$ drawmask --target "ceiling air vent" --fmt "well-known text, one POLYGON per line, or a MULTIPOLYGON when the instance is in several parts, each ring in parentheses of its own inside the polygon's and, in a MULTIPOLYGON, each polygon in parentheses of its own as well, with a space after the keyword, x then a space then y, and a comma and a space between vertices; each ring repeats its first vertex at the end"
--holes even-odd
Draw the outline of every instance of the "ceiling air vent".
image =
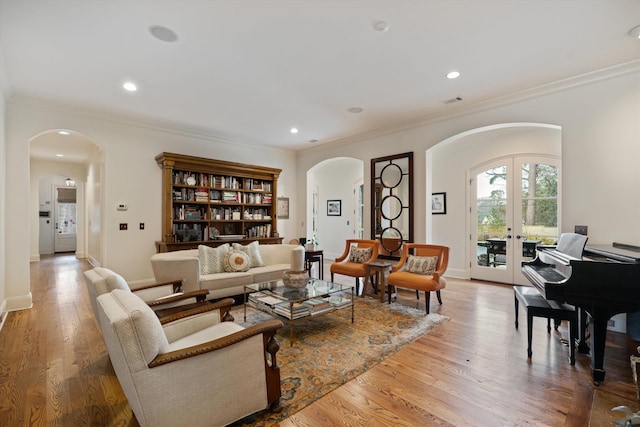
POLYGON ((462 101, 463 99, 463 98, 459 96, 457 97, 442 101, 445 104, 450 104, 462 101))

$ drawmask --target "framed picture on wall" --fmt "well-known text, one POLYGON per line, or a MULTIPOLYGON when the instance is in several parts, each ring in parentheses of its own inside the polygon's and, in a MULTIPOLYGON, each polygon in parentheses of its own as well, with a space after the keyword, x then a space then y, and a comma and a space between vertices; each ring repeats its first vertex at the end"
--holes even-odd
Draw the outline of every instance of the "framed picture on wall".
POLYGON ((431 204, 432 210, 432 214, 446 214, 446 192, 441 192, 439 193, 432 193, 432 199, 431 204))
POLYGON ((341 200, 327 200, 327 215, 330 216, 341 216, 341 200))
POLYGON ((280 219, 289 219, 289 198, 287 197, 278 197, 277 200, 277 218, 280 219))

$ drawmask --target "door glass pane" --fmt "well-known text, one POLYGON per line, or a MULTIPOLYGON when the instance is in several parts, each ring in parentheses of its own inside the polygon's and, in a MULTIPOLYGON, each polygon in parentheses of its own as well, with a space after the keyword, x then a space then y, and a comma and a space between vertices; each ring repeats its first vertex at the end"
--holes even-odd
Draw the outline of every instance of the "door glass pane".
POLYGON ((56 201, 57 203, 57 216, 56 220, 57 224, 57 232, 60 234, 76 234, 76 205, 75 201, 76 197, 76 188, 58 188, 56 201))
POLYGON ((545 164, 523 163, 521 184, 522 196, 522 233, 524 237, 523 248, 523 257, 530 259, 535 257, 535 244, 554 244, 558 236, 557 211, 557 200, 558 174, 557 167, 545 164))
POLYGON ((476 190, 477 198, 476 202, 477 224, 477 234, 478 238, 477 247, 477 265, 499 268, 505 268, 507 260, 506 244, 507 226, 506 221, 507 205, 506 176, 507 170, 505 165, 484 171, 476 176, 476 190))

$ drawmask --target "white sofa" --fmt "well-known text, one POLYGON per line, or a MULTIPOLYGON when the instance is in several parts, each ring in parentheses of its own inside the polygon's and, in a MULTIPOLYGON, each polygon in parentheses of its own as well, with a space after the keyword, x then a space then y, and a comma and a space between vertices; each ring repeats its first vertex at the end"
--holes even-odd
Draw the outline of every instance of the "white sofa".
POLYGON ((304 265, 304 249, 301 245, 278 244, 257 245, 259 252, 265 266, 259 267, 252 267, 246 272, 224 272, 209 274, 201 274, 201 262, 198 249, 183 250, 154 254, 151 258, 151 263, 155 278, 157 282, 178 277, 185 279, 182 287, 185 292, 204 289, 209 290, 208 300, 244 294, 244 285, 281 279, 284 271, 291 270, 292 265, 304 265))

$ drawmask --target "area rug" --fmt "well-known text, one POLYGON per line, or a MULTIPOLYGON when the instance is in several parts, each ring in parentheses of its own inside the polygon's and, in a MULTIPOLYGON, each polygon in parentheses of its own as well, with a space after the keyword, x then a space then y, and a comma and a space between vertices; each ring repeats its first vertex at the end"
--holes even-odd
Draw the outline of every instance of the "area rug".
MULTIPOLYGON (((290 340, 290 329, 287 324, 279 330, 277 337, 280 344, 277 360, 280 367, 283 411, 277 414, 265 410, 232 424, 236 426, 269 426, 288 417, 329 392, 366 371, 448 319, 444 316, 433 314, 426 315, 424 311, 396 304, 384 304, 376 300, 355 297, 355 321, 351 324, 351 308, 346 308, 295 323, 293 341, 290 340)), ((247 310, 247 322, 243 322, 242 306, 231 311, 237 323, 247 326, 274 318, 248 306, 247 310)))

